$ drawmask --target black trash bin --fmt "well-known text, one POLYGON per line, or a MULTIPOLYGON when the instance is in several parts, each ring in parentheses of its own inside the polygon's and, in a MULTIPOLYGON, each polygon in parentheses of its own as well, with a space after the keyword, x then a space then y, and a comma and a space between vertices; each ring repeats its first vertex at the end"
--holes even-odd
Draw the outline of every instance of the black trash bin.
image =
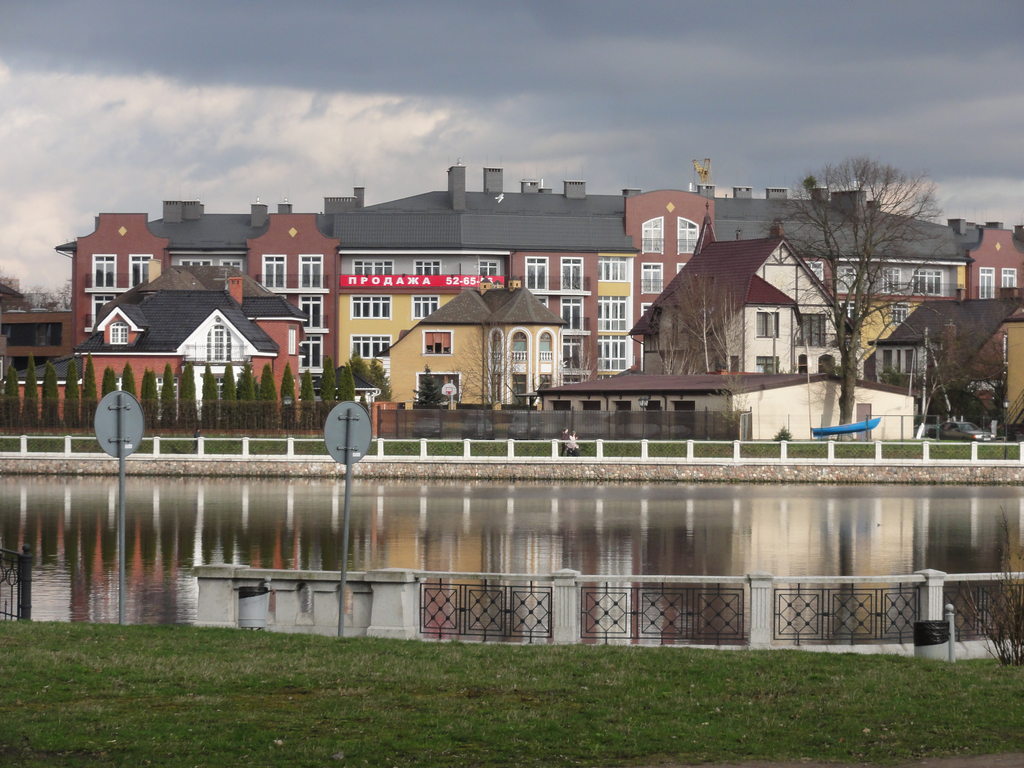
POLYGON ((949 624, 944 620, 931 620, 929 621, 918 621, 914 623, 914 635, 915 657, 944 660, 948 660, 949 624))
POLYGON ((238 588, 238 624, 240 628, 259 629, 265 629, 267 624, 267 618, 269 607, 269 588, 263 584, 259 586, 244 586, 238 588))

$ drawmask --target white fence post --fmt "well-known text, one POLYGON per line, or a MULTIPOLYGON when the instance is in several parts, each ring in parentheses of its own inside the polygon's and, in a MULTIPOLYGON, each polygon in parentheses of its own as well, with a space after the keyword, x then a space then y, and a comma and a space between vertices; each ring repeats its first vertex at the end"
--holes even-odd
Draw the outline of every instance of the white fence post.
POLYGON ((398 568, 388 568, 364 573, 364 581, 370 584, 372 599, 367 636, 407 639, 419 638, 418 579, 412 571, 398 568))
POLYGON ((27 442, 28 438, 27 435, 20 435, 20 453, 24 455, 28 453, 28 449, 27 442))
POLYGON ((930 443, 925 440, 922 444, 922 462, 930 462, 930 443))
POLYGON ((152 439, 152 455, 155 457, 160 456, 160 445, 161 437, 155 434, 152 439))
POLYGON ((879 463, 882 461, 883 455, 882 445, 881 441, 875 440, 875 461, 879 463))
POLYGON ((686 440, 686 461, 692 461, 694 457, 694 440, 686 440))
POLYGON ((947 573, 932 569, 924 569, 914 573, 925 576, 925 582, 918 587, 919 620, 942 620, 944 608, 943 591, 945 580, 947 573))
POLYGON ((641 439, 641 453, 640 457, 642 460, 646 460, 649 458, 648 449, 648 439, 641 439))
POLYGON ((750 591, 750 649, 766 649, 771 647, 773 634, 774 616, 774 606, 773 575, 765 572, 755 572, 748 575, 750 591))
POLYGON ((780 442, 780 461, 784 461, 788 460, 788 442, 784 440, 780 442))
POLYGON ((469 439, 463 439, 463 457, 468 459, 471 455, 471 444, 469 439))
POLYGON ((286 438, 286 455, 290 457, 294 456, 294 437, 290 436, 286 438))
POLYGON ((64 437, 64 456, 71 456, 71 436, 69 435, 64 437))
POLYGON ((739 461, 741 457, 741 446, 740 441, 736 440, 733 443, 733 461, 739 461))
POLYGON ((242 437, 242 457, 249 457, 249 442, 250 438, 246 437, 242 437))
POLYGON ((604 439, 597 439, 595 442, 595 446, 596 458, 604 458, 604 439))
POLYGON ((580 642, 581 628, 581 591, 577 582, 580 572, 572 569, 563 569, 553 573, 552 606, 552 624, 553 641, 557 644, 570 644, 580 642))

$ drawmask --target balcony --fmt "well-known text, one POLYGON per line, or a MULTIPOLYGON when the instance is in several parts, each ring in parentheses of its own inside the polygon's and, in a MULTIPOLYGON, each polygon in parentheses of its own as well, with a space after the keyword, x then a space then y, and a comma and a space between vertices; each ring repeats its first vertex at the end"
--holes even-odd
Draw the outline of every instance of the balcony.
POLYGON ((642 237, 642 251, 645 253, 663 253, 664 249, 664 237, 642 237))
POLYGON ((303 291, 326 292, 328 285, 325 276, 321 274, 297 273, 282 273, 273 272, 260 274, 257 278, 262 285, 269 290, 282 291, 292 291, 299 292, 303 291))
POLYGON ((563 329, 563 333, 568 334, 589 334, 591 330, 591 317, 572 316, 567 318, 565 317, 561 318, 568 324, 563 329))
POLYGON ((592 290, 590 276, 574 275, 567 275, 563 274, 560 285, 560 291, 564 293, 590 293, 592 290))
POLYGON ((655 279, 643 279, 641 282, 641 293, 646 294, 659 294, 663 291, 664 285, 664 280, 660 278, 655 279))

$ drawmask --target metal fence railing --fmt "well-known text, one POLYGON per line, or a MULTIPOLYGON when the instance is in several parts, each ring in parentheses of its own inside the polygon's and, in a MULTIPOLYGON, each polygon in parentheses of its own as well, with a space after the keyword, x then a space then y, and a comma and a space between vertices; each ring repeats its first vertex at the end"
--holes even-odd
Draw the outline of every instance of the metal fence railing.
POLYGON ((26 545, 20 552, 0 548, 0 620, 30 620, 32 611, 31 587, 32 583, 32 554, 26 545))

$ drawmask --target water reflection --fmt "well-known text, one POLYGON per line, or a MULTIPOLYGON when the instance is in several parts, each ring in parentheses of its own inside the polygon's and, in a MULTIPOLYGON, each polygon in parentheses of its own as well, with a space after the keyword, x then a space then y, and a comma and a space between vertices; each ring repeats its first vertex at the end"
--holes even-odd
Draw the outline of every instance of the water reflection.
MULTIPOLYGON (((590 574, 695 574, 732 575, 761 571, 785 575, 885 575, 906 573, 926 567, 958 573, 997 570, 1001 520, 1005 513, 1013 538, 1020 540, 1024 515, 1024 490, 1018 487, 577 485, 424 484, 359 482, 353 487, 350 569, 405 567, 425 570, 536 573, 571 568, 590 574)), ((195 587, 190 567, 206 563, 238 563, 272 568, 337 570, 344 485, 331 481, 129 479, 126 502, 126 608, 128 621, 155 623, 191 622, 195 612, 195 587)), ((5 478, 0 485, 0 545, 12 550, 26 542, 35 554, 34 616, 39 620, 117 621, 116 484, 115 479, 5 478)))

